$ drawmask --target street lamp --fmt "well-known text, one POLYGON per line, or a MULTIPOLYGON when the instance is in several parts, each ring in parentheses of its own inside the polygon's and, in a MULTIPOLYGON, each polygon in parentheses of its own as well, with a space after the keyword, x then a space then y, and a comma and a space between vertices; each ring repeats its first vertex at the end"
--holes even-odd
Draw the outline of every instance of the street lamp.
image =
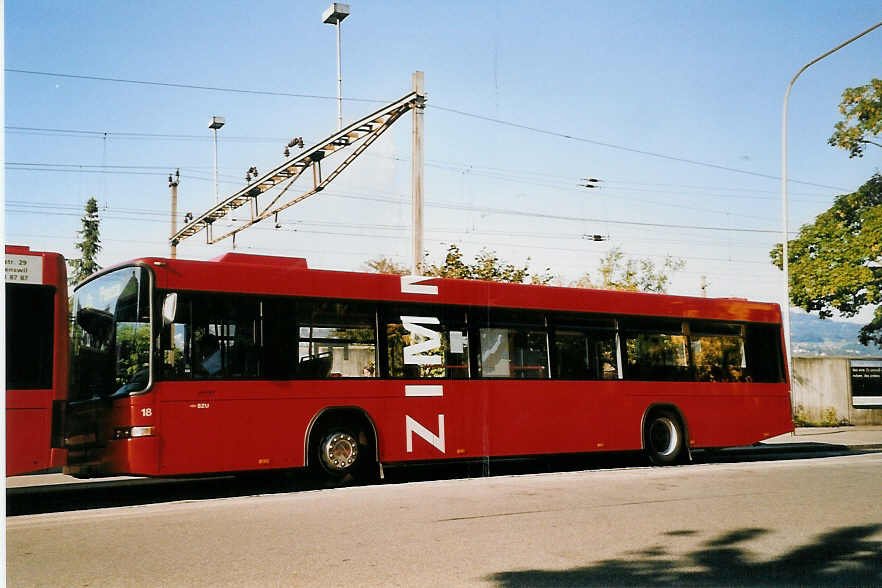
POLYGON ((785 344, 788 367, 788 375, 792 374, 792 364, 790 318, 789 312, 790 300, 789 275, 788 218, 787 171, 787 110, 791 89, 797 78, 810 66, 881 26, 882 22, 878 23, 809 62, 801 68, 791 80, 786 90, 783 104, 782 119, 782 229, 783 236, 782 253, 782 269, 784 274, 785 294, 783 315, 785 331, 785 344))
POLYGON ((338 130, 342 129, 342 80, 341 57, 341 23, 350 13, 349 5, 340 3, 333 3, 322 13, 322 22, 326 24, 336 25, 337 39, 337 92, 338 114, 338 130))
POLYGON ((224 126, 225 122, 224 117, 218 116, 213 116, 211 120, 208 128, 214 130, 214 188, 216 203, 219 197, 218 190, 218 146, 217 131, 224 126))

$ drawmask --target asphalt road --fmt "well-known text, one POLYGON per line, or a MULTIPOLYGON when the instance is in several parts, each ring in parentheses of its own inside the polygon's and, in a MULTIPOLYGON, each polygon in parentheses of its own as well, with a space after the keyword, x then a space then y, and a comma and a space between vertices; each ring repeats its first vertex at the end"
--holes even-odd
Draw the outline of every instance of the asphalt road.
POLYGON ((151 504, 149 492, 163 493, 164 484, 152 483, 141 489, 149 498, 131 506, 14 516, 7 518, 7 578, 9 586, 454 586, 723 585, 882 585, 882 452, 793 459, 705 463, 669 468, 625 467, 487 477, 423 481, 337 489, 270 490, 259 494, 227 478, 183 483, 218 487, 212 497, 183 493, 184 500, 151 504))

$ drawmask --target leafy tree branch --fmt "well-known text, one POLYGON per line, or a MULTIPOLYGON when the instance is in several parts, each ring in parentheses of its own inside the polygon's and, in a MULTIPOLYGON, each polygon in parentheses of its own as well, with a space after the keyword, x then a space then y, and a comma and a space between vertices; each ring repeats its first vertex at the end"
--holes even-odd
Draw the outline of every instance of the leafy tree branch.
POLYGON ((844 149, 849 152, 849 157, 863 157, 865 145, 873 145, 882 148, 882 144, 869 139, 869 137, 878 135, 882 130, 882 79, 874 79, 867 85, 852 88, 848 88, 843 92, 839 110, 845 118, 835 124, 835 131, 828 141, 830 145, 844 149))

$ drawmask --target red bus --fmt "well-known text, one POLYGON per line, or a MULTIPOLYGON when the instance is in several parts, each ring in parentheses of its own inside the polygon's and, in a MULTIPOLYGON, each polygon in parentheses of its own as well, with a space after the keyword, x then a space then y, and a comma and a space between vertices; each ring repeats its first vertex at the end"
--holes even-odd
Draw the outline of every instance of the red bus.
POLYGON ((11 476, 62 466, 65 458, 61 437, 61 418, 63 414, 68 376, 68 302, 66 269, 63 256, 57 253, 31 251, 28 247, 7 245, 5 249, 6 347, 6 475, 11 476))
POLYGON ((312 270, 303 259, 229 253, 211 261, 144 258, 110 268, 80 284, 74 292, 70 400, 67 414, 68 472, 79 476, 121 474, 161 476, 309 467, 338 480, 382 473, 382 465, 435 460, 611 451, 643 450, 654 464, 670 464, 688 459, 690 449, 745 445, 793 430, 778 305, 735 299, 713 299, 434 278, 312 270))

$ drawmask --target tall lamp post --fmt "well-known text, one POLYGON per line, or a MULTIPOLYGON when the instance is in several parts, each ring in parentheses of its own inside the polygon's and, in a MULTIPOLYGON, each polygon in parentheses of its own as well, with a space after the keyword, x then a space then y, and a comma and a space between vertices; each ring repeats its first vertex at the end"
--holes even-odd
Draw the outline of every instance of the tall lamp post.
POLYGON ((341 56, 341 23, 350 13, 350 9, 349 5, 340 3, 333 3, 322 13, 322 22, 327 24, 336 25, 337 43, 337 95, 338 117, 338 130, 342 128, 342 79, 341 56))
POLYGON ((216 203, 219 197, 218 186, 218 144, 217 131, 224 126, 225 122, 224 117, 218 116, 213 116, 208 127, 214 131, 214 188, 216 203))
POLYGON ((784 310, 783 314, 785 331, 785 343, 788 367, 788 375, 792 374, 791 332, 789 311, 790 299, 789 276, 788 219, 787 172, 787 110, 791 89, 796 80, 807 68, 877 28, 882 26, 882 21, 837 46, 809 62, 801 68, 791 80, 787 87, 783 101, 782 124, 782 235, 783 240, 782 253, 782 267, 784 275, 785 291, 784 310))

